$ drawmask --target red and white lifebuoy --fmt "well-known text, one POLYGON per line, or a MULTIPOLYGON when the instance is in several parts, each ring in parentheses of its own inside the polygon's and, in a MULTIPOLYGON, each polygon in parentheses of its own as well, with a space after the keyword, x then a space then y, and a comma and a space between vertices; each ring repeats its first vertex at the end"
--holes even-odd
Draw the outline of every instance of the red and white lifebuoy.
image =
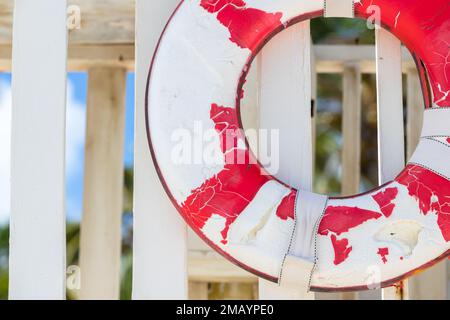
POLYGON ((356 17, 368 19, 368 6, 379 6, 382 25, 399 38, 412 51, 421 75, 426 107, 422 136, 419 146, 406 167, 395 180, 368 193, 346 198, 332 198, 294 189, 265 174, 250 151, 240 130, 239 105, 249 65, 259 50, 277 33, 297 22, 323 15, 325 10, 332 10, 333 1, 309 0, 185 0, 180 4, 164 31, 150 71, 147 95, 147 124, 151 150, 159 175, 173 203, 189 225, 213 248, 234 263, 268 280, 279 282, 309 282, 312 290, 350 290, 366 289, 376 281, 387 286, 443 259, 450 253, 450 7, 447 0, 357 0, 350 10, 356 17), (173 161, 173 133, 180 129, 195 132, 198 124, 214 132, 220 165, 200 160, 190 164, 180 164, 173 161), (246 159, 239 163, 235 158, 246 159))

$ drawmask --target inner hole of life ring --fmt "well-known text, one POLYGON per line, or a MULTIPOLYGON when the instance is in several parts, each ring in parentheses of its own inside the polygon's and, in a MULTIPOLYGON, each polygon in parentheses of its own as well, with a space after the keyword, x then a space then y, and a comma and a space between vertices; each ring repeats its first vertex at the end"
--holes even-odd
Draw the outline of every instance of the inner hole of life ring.
MULTIPOLYGON (((314 192, 332 195, 351 195, 369 190, 378 186, 377 102, 375 61, 373 57, 345 65, 345 61, 340 67, 316 60, 316 77, 312 77, 315 84, 311 83, 311 114, 314 118, 313 124, 314 150, 314 192), (355 180, 359 180, 359 185, 345 186, 343 182, 344 161, 343 154, 346 150, 343 145, 344 137, 343 126, 351 124, 354 129, 356 124, 347 123, 354 117, 354 112, 359 112, 361 118, 359 127, 360 135, 360 172, 355 180), (353 96, 344 93, 346 87, 356 82, 360 82, 360 88, 352 89, 353 96), (360 95, 360 102, 354 97, 360 95), (354 111, 357 107, 361 111, 354 111)), ((247 140, 247 144, 258 161, 268 172, 283 182, 290 184, 286 171, 281 168, 285 162, 281 158, 286 156, 286 144, 298 139, 286 139, 287 132, 283 132, 284 127, 277 128, 273 125, 271 129, 259 127, 261 90, 257 87, 260 82, 261 52, 254 59, 250 66, 243 88, 243 94, 240 103, 240 118, 247 140)), ((375 30, 368 28, 365 19, 329 18, 320 17, 311 20, 311 34, 315 45, 372 45, 375 52, 375 30)), ((408 88, 408 81, 418 81, 419 72, 412 56, 403 62, 409 74, 403 74, 403 89, 408 88), (408 79, 408 77, 417 77, 417 79, 408 79)), ((404 121, 405 129, 408 116, 407 100, 414 97, 408 97, 405 90, 403 95, 404 121)), ((289 28, 274 36, 265 46, 269 46, 285 33, 289 28)), ((405 135, 405 154, 410 155, 413 150, 407 150, 408 141, 405 135)), ((276 122, 280 124, 290 118, 277 117, 276 122)), ((272 115, 276 115, 277 110, 270 110, 272 115)), ((264 86, 264 90, 270 90, 270 86, 264 86)), ((300 109, 302 101, 297 101, 300 109)), ((294 113, 294 117, 299 117, 299 113, 294 113)), ((354 132, 359 129, 357 124, 354 132)), ((266 97, 271 92, 265 92, 266 97)), ((421 61, 418 61, 420 69, 421 61)), ((304 110, 308 110, 308 106, 304 110)))

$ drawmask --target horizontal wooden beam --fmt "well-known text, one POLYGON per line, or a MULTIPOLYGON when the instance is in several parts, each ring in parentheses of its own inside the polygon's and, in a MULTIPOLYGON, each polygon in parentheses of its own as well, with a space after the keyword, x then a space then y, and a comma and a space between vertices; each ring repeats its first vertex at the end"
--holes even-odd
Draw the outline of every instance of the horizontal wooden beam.
POLYGON ((257 283, 257 277, 250 273, 236 266, 215 252, 209 247, 189 228, 187 237, 188 243, 188 273, 189 281, 200 282, 212 282, 233 283, 237 282, 246 283, 257 283))
MULTIPOLYGON (((69 6, 78 6, 81 19, 79 28, 69 30, 69 42, 70 46, 68 66, 70 71, 81 71, 86 70, 93 65, 105 65, 124 66, 131 71, 134 67, 135 17, 135 0, 68 0, 69 6)), ((342 73, 345 65, 357 62, 362 73, 375 73, 375 51, 374 46, 368 45, 315 45, 315 51, 317 63, 317 73, 342 73)), ((0 71, 10 71, 10 54, 7 49, 11 44, 12 16, 14 0, 3 0, 0 4, 0 71)), ((403 47, 404 72, 415 66, 407 49, 403 47)))
MULTIPOLYGON (((127 44, 134 43, 135 29, 135 0, 68 0, 68 6, 77 6, 81 19, 79 28, 71 30, 69 36, 70 43, 75 44, 127 44)), ((0 44, 10 44, 12 36, 12 17, 14 0, 2 0, 0 3, 0 44)), ((73 13, 69 11, 68 18, 73 13)))
MULTIPOLYGON (((316 66, 318 73, 342 73, 346 65, 353 64, 359 66, 361 73, 376 73, 375 46, 373 45, 315 45, 314 50, 317 63, 316 66)), ((406 47, 402 47, 402 52, 403 70, 405 73, 410 69, 415 67, 415 63, 411 55, 406 47)))
POLYGON ((220 256, 216 253, 211 251, 191 251, 190 249, 188 256, 188 276, 190 281, 203 282, 237 283, 258 283, 258 278, 250 273, 234 265, 220 256))
MULTIPOLYGON (((68 58, 68 70, 73 72, 80 71, 86 71, 93 67, 103 66, 118 67, 124 68, 130 71, 134 71, 134 58, 135 54, 134 49, 134 45, 123 45, 119 44, 101 45, 76 45, 73 44, 69 45, 68 58)), ((11 69, 11 45, 0 45, 0 72, 9 72, 11 69)))
MULTIPOLYGON (((134 55, 135 49, 133 44, 76 44, 70 43, 68 55, 68 71, 85 71, 94 66, 108 66, 123 67, 130 71, 134 71, 134 55)), ((318 73, 342 73, 345 66, 350 63, 359 65, 360 69, 362 73, 375 73, 376 68, 375 63, 375 50, 374 46, 366 45, 315 45, 314 50, 316 57, 316 68, 318 73)), ((0 45, 0 72, 7 72, 11 70, 11 45, 0 45)), ((414 61, 406 48, 403 48, 403 68, 405 73, 410 69, 415 67, 414 61)))

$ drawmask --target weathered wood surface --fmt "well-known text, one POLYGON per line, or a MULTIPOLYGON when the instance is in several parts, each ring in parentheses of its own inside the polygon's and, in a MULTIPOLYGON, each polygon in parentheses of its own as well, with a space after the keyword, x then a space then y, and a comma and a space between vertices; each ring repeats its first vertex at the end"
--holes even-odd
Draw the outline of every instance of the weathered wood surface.
POLYGON ((360 70, 357 65, 348 65, 345 69, 343 75, 343 123, 342 127, 343 135, 342 166, 342 186, 341 195, 346 196, 357 194, 359 190, 361 171, 361 115, 362 111, 361 106, 361 98, 362 82, 360 70))
POLYGON ((65 161, 66 75, 67 33, 65 29, 65 0, 59 0, 17 0, 14 27, 14 58, 12 86, 11 191, 10 253, 9 258, 9 298, 14 299, 65 299, 65 274, 66 246, 65 223, 65 161), (46 33, 46 37, 39 36, 46 33))
MULTIPOLYGON (((69 37, 71 43, 76 44, 119 44, 134 43, 134 39, 135 29, 134 25, 135 21, 134 15, 135 7, 135 0, 68 0, 68 6, 75 5, 79 6, 81 14, 81 29, 76 29, 71 31, 69 37)), ((12 16, 14 0, 2 0, 0 3, 0 44, 7 44, 11 43, 12 36, 12 16)))
MULTIPOLYGON (((79 29, 69 31, 69 49, 68 66, 70 71, 85 71, 92 65, 100 63, 109 65, 126 66, 130 71, 134 67, 133 63, 135 36, 135 0, 69 0, 67 4, 79 6, 81 15, 81 24, 79 29)), ((362 73, 375 73, 375 53, 374 46, 366 45, 350 47, 346 45, 320 45, 316 45, 314 50, 317 61, 317 72, 322 73, 341 73, 348 62, 359 62, 362 73)), ((0 71, 9 71, 11 56, 10 49, 11 41, 13 0, 1 0, 0 5, 0 71)), ((403 48, 402 54, 404 62, 404 72, 415 65, 406 48, 403 48)))
POLYGON ((89 70, 87 113, 87 123, 85 153, 85 171, 84 175, 83 214, 81 228, 80 255, 80 266, 82 271, 80 299, 119 299, 120 285, 121 239, 123 193, 123 172, 125 112, 126 73, 123 68, 97 67, 89 70))
MULTIPOLYGON (((103 44, 99 43, 83 44, 75 44, 69 41, 68 62, 68 71, 87 71, 90 67, 100 65, 124 67, 130 71, 134 71, 134 43, 124 44, 103 44)), ((342 73, 348 63, 353 63, 359 66, 361 73, 375 73, 376 67, 374 58, 375 46, 345 45, 315 45, 314 50, 316 57, 316 69, 317 73, 342 73), (340 53, 345 50, 348 54, 344 56, 340 53)), ((0 71, 11 71, 11 44, 0 44, 0 71)), ((415 67, 414 63, 410 54, 403 47, 403 72, 407 73, 410 69, 415 67)))
POLYGON ((236 266, 213 251, 189 251, 188 268, 189 281, 206 282, 231 283, 257 283, 258 278, 250 273, 236 266))
POLYGON ((159 179, 150 154, 148 145, 145 119, 145 105, 146 83, 152 55, 166 21, 177 4, 178 0, 165 0, 138 0, 136 13, 137 17, 136 50, 136 71, 135 146, 134 180, 133 275, 133 299, 187 299, 188 295, 187 266, 187 229, 186 225, 167 196, 159 179), (163 7, 162 2, 168 5, 163 7))

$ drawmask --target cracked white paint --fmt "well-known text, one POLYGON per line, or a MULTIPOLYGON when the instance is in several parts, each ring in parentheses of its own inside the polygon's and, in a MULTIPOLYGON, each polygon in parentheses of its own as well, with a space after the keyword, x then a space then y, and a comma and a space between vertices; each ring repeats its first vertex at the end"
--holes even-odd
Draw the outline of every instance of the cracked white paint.
POLYGON ((390 222, 382 226, 380 230, 376 233, 374 237, 376 241, 395 244, 401 248, 405 256, 411 255, 418 242, 419 235, 423 228, 418 222, 414 221, 399 220, 399 221, 390 222))
MULTIPOLYGON (((229 242, 235 244, 245 244, 250 241, 255 240, 258 234, 268 223, 271 217, 276 214, 276 210, 281 200, 291 192, 290 189, 274 181, 270 181, 263 186, 249 205, 239 216, 231 226, 229 232, 229 242)), ((272 241, 276 241, 277 235, 272 235, 268 234, 272 241)))

